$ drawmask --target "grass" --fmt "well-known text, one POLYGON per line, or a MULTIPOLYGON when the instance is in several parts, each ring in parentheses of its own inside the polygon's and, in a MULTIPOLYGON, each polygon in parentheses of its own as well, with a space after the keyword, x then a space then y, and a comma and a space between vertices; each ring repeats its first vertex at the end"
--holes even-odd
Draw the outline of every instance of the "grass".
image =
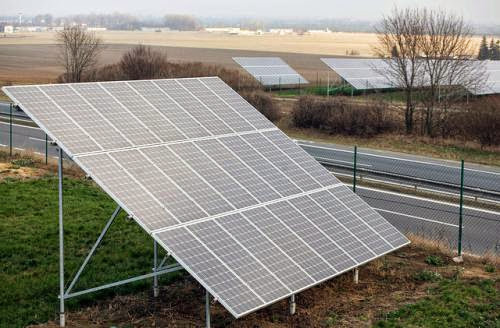
POLYGON ((336 135, 332 135, 308 129, 300 129, 288 127, 286 123, 283 123, 279 126, 289 137, 298 139, 352 146, 355 145, 362 147, 424 156, 428 156, 441 159, 457 161, 463 159, 467 162, 486 165, 500 166, 500 152, 496 149, 481 149, 477 145, 469 144, 461 144, 449 140, 433 139, 415 136, 411 137, 396 134, 382 135, 370 138, 363 138, 348 136, 336 135))
MULTIPOLYGON (((58 258, 57 179, 49 176, 38 179, 22 180, 6 179, 0 183, 1 204, 0 209, 0 260, 2 264, 0 270, 0 327, 17 327, 54 320, 58 308, 58 258)), ((74 291, 87 287, 91 287, 148 272, 152 264, 152 241, 136 223, 126 220, 123 212, 115 221, 94 258, 88 265, 74 291)), ((116 204, 89 181, 73 179, 64 179, 65 251, 66 281, 75 272, 114 209, 116 204)), ((149 280, 98 293, 97 298, 146 288, 151 284, 149 280)), ((74 307, 91 303, 97 294, 90 294, 67 302, 70 311, 74 307)))
POLYGON ((386 314, 386 318, 376 323, 375 327, 381 328, 392 327, 465 327, 490 327, 492 328, 500 326, 500 294, 498 288, 498 281, 489 280, 473 281, 452 280, 448 279, 440 282, 436 288, 431 289, 428 296, 424 299, 414 304, 408 304, 395 311, 386 314))

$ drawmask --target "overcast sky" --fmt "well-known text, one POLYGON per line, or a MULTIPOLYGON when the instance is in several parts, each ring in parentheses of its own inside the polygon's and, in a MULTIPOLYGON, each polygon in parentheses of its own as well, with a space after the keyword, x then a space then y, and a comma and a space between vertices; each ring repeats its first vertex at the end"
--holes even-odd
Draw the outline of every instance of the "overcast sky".
POLYGON ((461 15, 473 22, 500 23, 500 0, 179 0, 47 0, 1 0, 0 9, 1 14, 16 14, 21 12, 30 15, 41 13, 50 13, 56 15, 62 15, 80 13, 109 13, 116 12, 159 16, 165 13, 177 13, 190 14, 198 16, 235 16, 240 17, 244 16, 278 18, 346 18, 366 20, 377 20, 384 14, 388 13, 395 4, 401 7, 418 5, 449 10, 461 15))

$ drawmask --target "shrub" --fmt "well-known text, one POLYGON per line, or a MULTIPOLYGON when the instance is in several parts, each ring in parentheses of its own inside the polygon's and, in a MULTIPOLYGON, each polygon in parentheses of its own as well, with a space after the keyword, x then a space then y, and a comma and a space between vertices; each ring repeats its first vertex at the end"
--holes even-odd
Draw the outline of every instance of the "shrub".
POLYGON ((292 114, 292 120, 295 126, 302 128, 312 128, 319 129, 332 134, 342 134, 369 137, 386 132, 395 131, 398 126, 395 119, 391 116, 390 110, 386 103, 382 102, 377 102, 367 105, 355 103, 344 98, 337 98, 325 99, 309 96, 304 96, 299 99, 294 108, 292 114))
POLYGON ((275 103, 270 95, 262 91, 252 92, 242 92, 241 94, 243 98, 244 98, 251 104, 256 108, 268 119, 273 122, 277 122, 281 118, 280 107, 275 103))

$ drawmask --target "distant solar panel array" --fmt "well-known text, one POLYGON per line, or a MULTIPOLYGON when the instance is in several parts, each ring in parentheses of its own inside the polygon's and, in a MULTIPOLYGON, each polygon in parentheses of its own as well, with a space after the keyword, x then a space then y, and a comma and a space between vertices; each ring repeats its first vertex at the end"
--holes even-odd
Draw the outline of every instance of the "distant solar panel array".
POLYGON ((324 63, 333 70, 344 80, 356 89, 361 90, 394 88, 395 84, 390 81, 382 72, 387 69, 387 63, 381 59, 362 59, 340 58, 320 58, 324 63))
POLYGON ((485 73, 486 81, 478 87, 473 89, 469 89, 469 93, 470 92, 475 95, 500 94, 500 61, 486 61, 482 63, 484 63, 485 67, 485 73))
POLYGON ((235 316, 239 317, 347 271, 407 244, 408 240, 396 229, 218 78, 183 79, 4 87, 4 91, 89 175, 223 305, 235 316))
POLYGON ((305 84, 310 83, 305 79, 279 57, 235 57, 232 59, 243 68, 264 86, 293 85, 305 84))
MULTIPOLYGON (((330 68, 336 72, 342 79, 358 90, 398 88, 397 83, 390 80, 389 74, 386 73, 388 69, 388 65, 386 61, 382 59, 368 59, 346 58, 322 58, 321 60, 330 68)), ((500 61, 486 61, 477 63, 484 66, 486 80, 477 87, 467 89, 473 94, 480 95, 500 93, 500 61)))

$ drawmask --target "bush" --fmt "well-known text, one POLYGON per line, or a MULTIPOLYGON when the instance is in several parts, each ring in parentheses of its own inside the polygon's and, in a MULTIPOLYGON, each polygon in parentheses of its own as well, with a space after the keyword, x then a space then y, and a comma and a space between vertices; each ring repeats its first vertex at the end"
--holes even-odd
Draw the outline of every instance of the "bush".
POLYGON ((500 97, 491 96, 473 103, 465 114, 466 118, 464 124, 465 129, 470 136, 478 140, 482 147, 487 146, 495 146, 500 145, 500 97))
POLYGON ((268 119, 273 122, 277 122, 281 117, 280 109, 273 100, 270 95, 262 91, 255 92, 242 92, 241 96, 256 108, 268 119))
POLYGON ((149 79, 161 78, 169 75, 169 64, 167 60, 166 54, 160 51, 154 50, 148 46, 140 45, 133 48, 123 55, 118 65, 123 76, 128 80, 149 79))
POLYGON ((398 125, 392 116, 386 103, 382 102, 375 102, 369 105, 359 104, 349 101, 344 98, 339 98, 323 99, 310 96, 302 96, 295 106, 292 113, 292 121, 296 127, 305 128, 312 128, 319 129, 332 134, 342 134, 369 137, 383 133, 397 130, 398 125))

